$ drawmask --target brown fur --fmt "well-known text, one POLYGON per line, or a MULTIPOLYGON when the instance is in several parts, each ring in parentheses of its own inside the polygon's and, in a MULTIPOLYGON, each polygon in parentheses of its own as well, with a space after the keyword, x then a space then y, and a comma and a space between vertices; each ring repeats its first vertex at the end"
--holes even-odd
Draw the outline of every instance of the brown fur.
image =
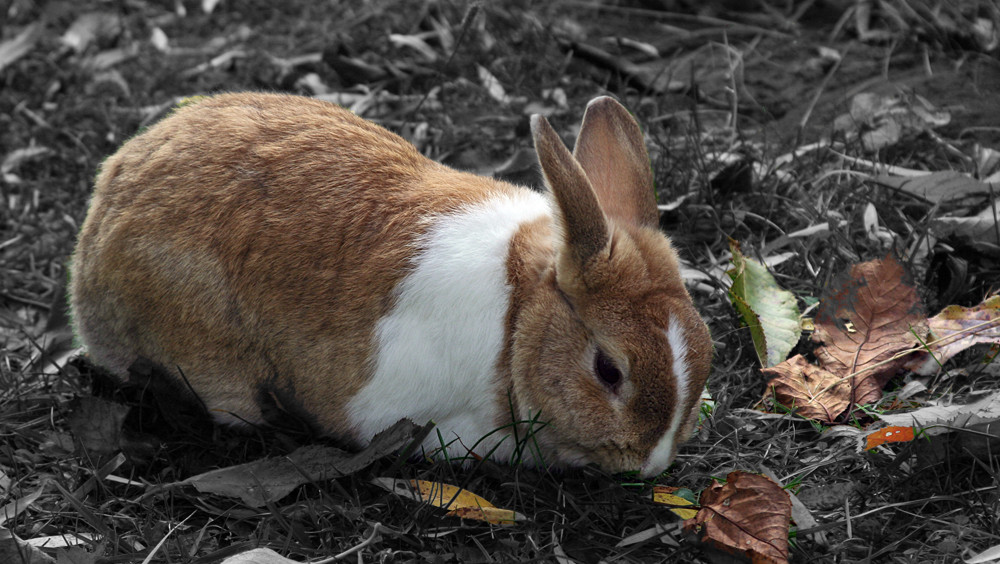
POLYGON ((71 295, 78 331, 97 362, 122 375, 139 353, 176 372, 176 367, 199 367, 183 373, 216 409, 247 416, 256 412, 256 393, 266 378, 279 374, 324 429, 342 428, 344 403, 366 382, 374 323, 391 308, 391 291, 406 273, 413 250, 407 246, 421 236, 427 214, 442 213, 511 187, 441 167, 423 157, 408 142, 334 105, 309 99, 256 94, 219 95, 185 107, 126 144, 104 163, 74 257, 71 295), (386 159, 351 158, 355 146, 386 159))
MULTIPOLYGON (((544 118, 535 118, 532 125, 539 160, 558 207, 555 225, 554 261, 537 260, 528 249, 544 248, 537 241, 549 240, 538 225, 526 225, 514 240, 508 277, 515 289, 509 319, 511 380, 517 416, 523 421, 538 417, 562 432, 538 434, 544 451, 555 452, 561 460, 593 460, 606 469, 622 470, 639 468, 669 426, 679 395, 672 367, 673 352, 664 333, 673 317, 678 320, 687 340, 690 376, 684 413, 696 412, 701 389, 708 375, 713 344, 681 281, 678 262, 667 238, 657 230, 657 215, 646 151, 637 125, 623 108, 607 98, 590 104, 573 157, 544 118), (617 393, 608 389, 594 376, 593 359, 597 346, 610 355, 625 377, 617 393)), ((686 417, 681 431, 689 433, 694 421, 686 417)))
MULTIPOLYGON (((547 448, 571 458, 573 452, 584 452, 603 467, 621 470, 638 468, 666 429, 675 408, 677 390, 672 375, 672 353, 663 332, 672 316, 678 318, 687 335, 691 376, 685 395, 689 400, 685 411, 695 410, 709 369, 712 347, 706 327, 692 306, 686 290, 678 283, 676 259, 665 238, 654 230, 616 227, 614 251, 606 261, 595 261, 586 278, 587 284, 574 284, 574 279, 563 280, 551 266, 542 270, 542 277, 513 309, 516 326, 512 332, 512 371, 523 376, 512 380, 520 419, 527 420, 541 412, 541 419, 560 429, 574 428, 572 435, 540 434, 547 448), (628 378, 616 397, 593 376, 594 343, 598 345, 615 359, 628 378)), ((689 435, 693 420, 681 429, 689 435)), ((533 279, 519 272, 514 279, 533 279)))
POLYGON ((658 213, 648 156, 641 132, 636 121, 609 97, 597 100, 588 107, 573 154, 584 170, 596 193, 602 209, 610 216, 623 221, 632 221, 639 225, 656 228, 658 224, 658 213))

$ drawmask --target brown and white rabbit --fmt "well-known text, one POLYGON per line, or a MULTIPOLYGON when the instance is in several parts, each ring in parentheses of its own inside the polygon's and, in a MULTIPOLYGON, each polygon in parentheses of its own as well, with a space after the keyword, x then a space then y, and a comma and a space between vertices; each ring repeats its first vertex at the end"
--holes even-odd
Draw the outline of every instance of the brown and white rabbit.
POLYGON ((512 422, 535 422, 525 462, 564 465, 595 463, 609 471, 639 470, 644 477, 662 473, 696 422, 700 395, 710 369, 713 343, 682 282, 675 252, 659 229, 649 160, 640 129, 626 109, 608 96, 590 102, 572 155, 543 116, 532 117, 533 138, 550 195, 457 171, 425 158, 404 139, 333 104, 291 95, 239 93, 213 96, 190 103, 128 142, 103 164, 74 255, 70 297, 75 327, 92 360, 123 377, 137 357, 151 360, 196 394, 220 421, 262 423, 278 409, 306 418, 320 431, 359 446, 402 417, 438 425, 424 446, 428 453, 447 443, 448 456, 487 455, 506 460, 517 448, 512 422))

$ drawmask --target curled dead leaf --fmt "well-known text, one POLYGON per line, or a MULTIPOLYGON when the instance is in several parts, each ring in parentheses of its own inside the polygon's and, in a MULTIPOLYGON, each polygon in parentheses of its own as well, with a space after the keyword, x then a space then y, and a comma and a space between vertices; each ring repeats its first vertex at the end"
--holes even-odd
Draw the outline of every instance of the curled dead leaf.
POLYGON ((990 184, 973 178, 957 171, 945 170, 928 173, 917 171, 913 175, 893 176, 884 174, 872 178, 875 183, 913 195, 934 204, 954 203, 961 200, 974 199, 978 200, 992 193, 993 189, 990 184))
POLYGON ((947 110, 939 110, 925 98, 915 94, 902 92, 889 96, 871 92, 860 92, 851 99, 849 113, 839 116, 834 123, 835 129, 842 131, 850 137, 859 138, 866 150, 873 151, 896 144, 903 137, 915 135, 926 130, 949 124, 951 117, 947 110))
POLYGON ((995 391, 971 403, 944 405, 931 405, 910 411, 902 412, 888 412, 878 414, 879 419, 892 426, 901 427, 912 427, 920 430, 920 436, 930 438, 930 446, 939 448, 947 441, 953 444, 954 448, 972 455, 987 458, 994 456, 1000 446, 1000 393, 995 391))
POLYGON ((18 537, 8 529, 0 527, 0 561, 13 563, 36 564, 56 564, 56 560, 43 552, 38 548, 31 545, 18 537))
POLYGON ((778 403, 803 417, 823 422, 833 422, 850 406, 850 385, 849 380, 810 363, 801 355, 797 355, 775 366, 762 369, 762 373, 772 376, 772 380, 768 384, 765 399, 772 398, 778 403))
POLYGON ((130 407, 95 397, 80 397, 69 421, 74 437, 80 446, 87 452, 95 456, 108 456, 122 447, 123 435, 122 426, 130 407))
POLYGON ((716 483, 703 491, 700 498, 701 508, 696 517, 685 522, 684 530, 697 534, 702 542, 731 554, 742 556, 756 563, 783 563, 788 561, 788 535, 791 516, 791 502, 787 493, 777 484, 765 476, 736 471, 729 474, 725 483, 716 483))
POLYGON ((260 507, 282 498, 299 486, 314 480, 327 479, 349 475, 362 469, 379 459, 390 455, 411 442, 422 430, 410 421, 404 419, 376 435, 366 448, 356 453, 350 453, 337 448, 319 445, 302 446, 286 456, 272 457, 234 466, 214 470, 191 477, 178 484, 194 486, 198 491, 239 498, 249 507, 260 507))
POLYGON ((935 316, 927 320, 929 334, 922 350, 907 359, 906 368, 924 375, 930 375, 937 371, 941 365, 960 352, 976 344, 989 344, 1000 345, 1000 295, 996 295, 973 307, 968 308, 955 305, 948 306, 935 316))
POLYGON ((0 42, 0 72, 9 65, 15 62, 33 49, 40 39, 42 38, 44 27, 41 23, 34 23, 24 28, 18 35, 11 39, 0 42))
POLYGON ((953 429, 965 429, 981 425, 996 425, 1000 420, 1000 392, 994 392, 972 403, 967 404, 937 405, 926 406, 913 411, 889 412, 879 414, 878 418, 892 426, 912 426, 924 428, 927 434, 941 434, 946 433, 953 429))
POLYGON ((120 35, 123 29, 123 25, 120 16, 107 12, 89 12, 80 15, 63 34, 60 40, 65 45, 77 53, 83 52, 92 44, 100 42, 109 42, 120 35))
POLYGON ((297 561, 289 559, 268 548, 257 548, 228 557, 221 564, 299 564, 297 561))

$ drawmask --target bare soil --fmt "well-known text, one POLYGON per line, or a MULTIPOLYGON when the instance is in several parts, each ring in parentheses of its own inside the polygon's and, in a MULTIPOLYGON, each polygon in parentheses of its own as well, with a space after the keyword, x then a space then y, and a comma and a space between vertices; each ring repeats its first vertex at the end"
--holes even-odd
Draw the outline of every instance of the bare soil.
MULTIPOLYGON (((543 111, 568 140, 589 98, 614 94, 634 111, 648 135, 665 228, 694 272, 692 294, 710 325, 718 348, 710 388, 716 411, 659 482, 699 492, 734 469, 769 475, 794 495, 812 521, 790 524, 792 562, 958 562, 1000 543, 1000 461, 995 450, 972 450, 962 441, 906 444, 865 452, 800 418, 758 411, 765 385, 750 337, 730 305, 721 281, 730 238, 739 240, 748 256, 772 259, 769 244, 799 230, 828 221, 824 236, 798 238, 780 250, 790 253, 772 272, 808 308, 849 265, 894 251, 905 258, 928 310, 978 303, 1000 283, 1000 241, 939 238, 920 254, 930 216, 960 204, 924 202, 868 181, 851 157, 916 170, 956 170, 980 176, 983 148, 1000 148, 1000 62, 982 22, 1000 27, 995 3, 920 0, 776 2, 588 1, 462 3, 444 0, 319 2, 223 1, 208 12, 192 1, 0 1, 0 274, 0 506, 29 498, 30 506, 0 508, 0 541, 71 535, 65 546, 12 552, 11 562, 215 562, 248 548, 267 547, 297 561, 323 558, 361 547, 346 557, 381 562, 607 561, 721 562, 712 551, 681 531, 679 518, 650 499, 653 484, 588 468, 555 473, 487 462, 470 469, 385 457, 346 477, 312 483, 258 509, 231 497, 199 492, 177 482, 206 471, 289 452, 317 438, 265 429, 246 435, 213 426, 140 387, 120 387, 82 357, 55 367, 46 362, 74 349, 63 297, 68 261, 100 161, 184 97, 223 91, 262 90, 345 97, 342 102, 408 138, 426 155, 456 167, 537 185, 527 125, 530 113, 543 111), (872 151, 834 126, 861 92, 925 101, 951 115, 947 124, 905 132, 898 141, 872 151), (510 528, 451 517, 373 486, 372 477, 422 478, 459 485, 529 518, 510 528), (869 238, 863 217, 872 205, 893 240, 869 238), (838 149, 805 152, 778 168, 774 159, 817 141, 838 149), (29 48, 17 57, 9 43, 21 34, 29 48)), ((1000 389, 1000 372, 978 348, 927 382, 926 397, 966 398, 971 392, 1000 389)))

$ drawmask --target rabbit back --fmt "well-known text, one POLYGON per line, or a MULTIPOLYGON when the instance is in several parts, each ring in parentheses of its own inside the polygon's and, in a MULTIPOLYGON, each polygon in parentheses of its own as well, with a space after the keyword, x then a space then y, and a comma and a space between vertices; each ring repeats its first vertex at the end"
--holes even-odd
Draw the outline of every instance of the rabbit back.
POLYGON ((293 413, 324 432, 360 441, 403 416, 435 418, 439 423, 451 417, 492 427, 492 410, 467 405, 470 399, 484 404, 493 400, 491 372, 503 338, 505 245, 520 222, 549 213, 545 197, 492 180, 453 171, 424 158, 406 141, 334 105, 303 98, 256 94, 219 95, 178 109, 174 114, 133 139, 104 163, 74 257, 71 295, 77 332, 95 361, 123 377, 136 357, 149 358, 188 383, 219 420, 258 423, 271 411, 293 413), (468 240, 470 231, 488 240, 468 240))

